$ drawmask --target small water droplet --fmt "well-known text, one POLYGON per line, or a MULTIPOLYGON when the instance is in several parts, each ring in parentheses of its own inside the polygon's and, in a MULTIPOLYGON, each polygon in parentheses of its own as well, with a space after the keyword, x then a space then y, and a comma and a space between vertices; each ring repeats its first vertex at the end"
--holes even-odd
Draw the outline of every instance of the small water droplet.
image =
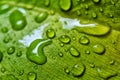
POLYGON ((47 8, 50 4, 50 0, 45 0, 44 5, 45 3, 45 5, 47 8))
POLYGON ((24 70, 20 70, 19 72, 19 76, 22 76, 24 74, 24 70))
POLYGON ((4 37, 3 42, 6 43, 10 42, 11 39, 10 36, 9 37, 8 35, 4 37))
POLYGON ((5 73, 6 69, 7 68, 2 67, 1 70, 2 73, 5 73))
POLYGON ((103 12, 103 8, 100 8, 99 11, 102 12, 103 12))
POLYGON ((94 3, 100 3, 101 0, 93 0, 94 3))
POLYGON ((42 12, 35 17, 35 21, 38 23, 40 23, 47 19, 48 15, 48 13, 46 12, 42 12))
POLYGON ((70 72, 69 68, 67 67, 65 68, 64 69, 65 73, 69 74, 70 72))
POLYGON ((76 11, 78 16, 82 15, 81 14, 80 10, 78 10, 76 11))
POLYGON ((90 67, 93 68, 96 66, 92 63, 90 63, 90 67))
POLYGON ((15 48, 16 47, 12 46, 7 49, 7 53, 10 55, 14 53, 15 52, 15 48))
POLYGON ((60 43, 60 46, 63 47, 65 45, 62 43, 60 43))
POLYGON ((85 45, 89 43, 90 42, 88 38, 85 36, 81 36, 79 40, 80 43, 85 45))
POLYGON ((109 65, 114 65, 115 61, 113 60, 112 59, 109 63, 111 64, 109 65))
POLYGON ((101 44, 97 44, 93 46, 93 51, 98 54, 103 54, 105 51, 105 47, 101 44))
POLYGON ((50 10, 50 14, 53 15, 55 14, 55 11, 54 10, 50 10))
POLYGON ((87 5, 85 5, 85 9, 88 10, 89 8, 89 6, 87 5))
POLYGON ((9 20, 12 26, 12 29, 18 31, 24 29, 27 24, 26 18, 25 17, 22 12, 18 10, 14 10, 11 14, 10 13, 9 20))
POLYGON ((84 52, 89 55, 91 53, 89 52, 91 51, 87 50, 84 52))
POLYGON ((49 31, 48 29, 46 33, 47 37, 51 39, 55 37, 55 31, 53 29, 49 29, 49 31))
POLYGON ((71 40, 69 36, 65 35, 62 36, 58 39, 63 43, 67 44, 68 42, 69 44, 71 40))
POLYGON ((70 49, 69 50, 71 55, 75 57, 79 57, 80 56, 80 52, 75 48, 74 47, 70 47, 70 49))
POLYGON ((93 12, 92 15, 92 16, 94 19, 97 18, 97 14, 93 12))
POLYGON ((63 57, 63 53, 61 52, 60 52, 57 54, 61 57, 63 57))
POLYGON ((18 51, 16 55, 17 57, 21 57, 22 55, 22 51, 18 51))
POLYGON ((3 54, 0 50, 0 62, 1 62, 3 58, 3 54))
POLYGON ((59 5, 62 10, 67 11, 71 8, 72 5, 71 0, 60 0, 59 5))
POLYGON ((10 5, 6 4, 2 4, 2 6, 0 3, 0 14, 6 13, 7 12, 11 9, 10 5))
POLYGON ((48 39, 49 40, 40 39, 36 39, 36 40, 32 42, 28 48, 26 55, 28 59, 29 60, 34 63, 38 64, 39 65, 45 64, 47 62, 47 58, 44 53, 43 48, 51 44, 52 42, 52 41, 48 39))
POLYGON ((38 75, 34 72, 29 72, 27 76, 27 79, 30 80, 36 80, 37 76, 38 75))
POLYGON ((3 27, 2 29, 1 27, 1 32, 3 33, 7 33, 8 32, 8 28, 7 27, 3 27))
POLYGON ((81 63, 77 63, 79 64, 74 65, 71 71, 71 72, 74 77, 79 77, 83 75, 85 71, 85 66, 81 63))

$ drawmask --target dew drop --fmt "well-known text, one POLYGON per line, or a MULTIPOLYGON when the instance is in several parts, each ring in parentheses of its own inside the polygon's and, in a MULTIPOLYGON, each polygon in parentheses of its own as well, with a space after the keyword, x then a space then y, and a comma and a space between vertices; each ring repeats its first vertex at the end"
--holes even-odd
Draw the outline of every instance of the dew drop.
POLYGON ((80 37, 79 41, 80 43, 85 45, 89 43, 90 42, 88 38, 85 36, 81 36, 83 37, 80 37))
POLYGON ((44 5, 45 3, 45 5, 47 8, 50 4, 50 0, 45 0, 44 5))
POLYGON ((47 62, 47 58, 44 53, 43 48, 47 46, 53 42, 51 40, 37 39, 33 41, 28 48, 26 55, 28 59, 29 60, 34 63, 38 64, 39 65, 45 64, 47 62))
POLYGON ((38 23, 40 23, 47 19, 48 15, 48 13, 46 12, 42 12, 35 17, 35 21, 38 23))
POLYGON ((2 29, 1 27, 1 32, 3 33, 7 33, 8 32, 8 28, 7 27, 3 27, 2 29))
POLYGON ((15 48, 16 47, 12 46, 7 49, 7 53, 10 55, 14 53, 15 52, 15 48))
POLYGON ((7 4, 3 4, 1 5, 0 3, 0 14, 2 14, 7 12, 12 8, 7 4))
POLYGON ((49 31, 48 29, 46 33, 47 37, 51 39, 55 37, 55 31, 53 29, 49 29, 49 31))
POLYGON ((63 53, 61 52, 60 52, 57 54, 61 57, 63 57, 63 53))
POLYGON ((10 42, 11 39, 10 36, 5 36, 3 40, 4 43, 6 43, 10 42))
POLYGON ((93 51, 98 54, 103 54, 105 51, 105 47, 101 44, 97 44, 93 46, 93 51))
POLYGON ((80 10, 78 10, 76 11, 78 16, 82 15, 81 14, 80 10))
POLYGON ((77 63, 79 64, 74 65, 71 71, 71 72, 74 77, 79 77, 83 75, 85 71, 85 66, 81 63, 77 63))
POLYGON ((71 0, 60 0, 59 5, 62 10, 67 11, 71 8, 72 2, 71 4, 71 0))
POLYGON ((29 72, 27 76, 27 79, 30 80, 36 80, 37 76, 38 75, 34 72, 29 72))
POLYGON ((6 69, 7 68, 2 67, 1 70, 2 73, 5 73, 6 69))
POLYGON ((112 59, 109 63, 111 64, 109 65, 114 65, 115 61, 113 60, 112 59))
POLYGON ((12 26, 12 29, 18 31, 24 29, 27 24, 26 18, 25 17, 22 12, 18 10, 14 10, 11 14, 10 13, 9 20, 12 26))
POLYGON ((64 69, 65 73, 69 74, 70 72, 69 68, 67 67, 65 68, 64 69))
POLYGON ((91 53, 89 52, 91 51, 87 50, 84 52, 89 55, 91 53))
POLYGON ((17 57, 21 57, 22 55, 22 51, 18 51, 16 55, 17 57))
POLYGON ((75 57, 79 57, 80 56, 80 52, 75 48, 74 47, 70 47, 69 51, 71 55, 75 57))
POLYGON ((65 45, 62 43, 60 43, 60 46, 63 47, 65 45))
POLYGON ((100 8, 99 11, 102 12, 103 12, 103 8, 100 8))
POLYGON ((0 50, 0 62, 1 62, 3 58, 3 54, 0 50))
POLYGON ((97 18, 97 14, 93 12, 92 15, 92 16, 95 20, 97 18))
POLYGON ((70 43, 71 40, 69 36, 66 35, 62 35, 59 39, 61 42, 66 44, 70 43))

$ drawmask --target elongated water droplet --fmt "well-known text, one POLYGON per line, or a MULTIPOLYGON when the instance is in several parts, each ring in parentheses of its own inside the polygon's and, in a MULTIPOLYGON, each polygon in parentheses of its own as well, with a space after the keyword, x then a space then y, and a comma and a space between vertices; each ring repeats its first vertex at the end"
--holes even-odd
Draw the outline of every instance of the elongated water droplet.
POLYGON ((49 31, 48 29, 46 33, 47 37, 51 39, 55 37, 55 31, 53 29, 49 29, 49 31))
POLYGON ((65 11, 68 11, 71 7, 72 3, 71 5, 71 0, 60 0, 59 4, 61 9, 65 11))
POLYGON ((47 12, 42 12, 36 16, 35 19, 36 22, 39 23, 43 22, 46 18, 47 20, 48 14, 47 12))
POLYGON ((27 79, 30 80, 36 80, 37 76, 38 75, 34 72, 29 72, 27 76, 27 79))
POLYGON ((10 5, 6 4, 0 4, 0 14, 6 13, 7 12, 11 9, 10 5))
POLYGON ((0 50, 0 62, 1 62, 3 58, 3 54, 0 50))
POLYGON ((33 41, 28 48, 26 55, 27 55, 28 60, 30 60, 30 61, 35 63, 39 65, 45 64, 47 62, 47 58, 44 53, 43 48, 48 45, 52 43, 52 41, 50 40, 38 39, 34 41, 33 41))
POLYGON ((7 53, 10 55, 14 53, 15 52, 15 48, 16 47, 12 46, 7 49, 7 53))
POLYGON ((89 39, 85 36, 81 36, 83 37, 80 37, 79 41, 80 43, 85 45, 89 43, 89 39))
POLYGON ((66 43, 70 43, 71 40, 70 37, 66 36, 68 35, 64 35, 60 37, 59 40, 63 43, 68 44, 66 43))
POLYGON ((9 19, 12 26, 12 29, 18 31, 24 29, 27 24, 26 18, 25 17, 22 12, 18 10, 15 10, 10 14, 9 19))
POLYGON ((79 64, 74 65, 71 71, 71 72, 74 77, 79 77, 83 75, 85 71, 85 66, 81 63, 77 63, 79 64))
POLYGON ((61 57, 63 57, 63 53, 61 52, 60 52, 57 54, 61 57))
POLYGON ((98 54, 103 54, 105 51, 105 47, 101 44, 97 44, 93 46, 93 51, 98 54))
POLYGON ((74 29, 78 31, 79 32, 91 35, 96 36, 100 36, 108 34, 110 31, 110 27, 99 25, 98 25, 94 27, 88 27, 90 26, 86 27, 75 27, 74 29))
POLYGON ((80 56, 80 52, 75 48, 74 47, 70 47, 70 49, 69 50, 71 55, 75 57, 79 57, 80 56))

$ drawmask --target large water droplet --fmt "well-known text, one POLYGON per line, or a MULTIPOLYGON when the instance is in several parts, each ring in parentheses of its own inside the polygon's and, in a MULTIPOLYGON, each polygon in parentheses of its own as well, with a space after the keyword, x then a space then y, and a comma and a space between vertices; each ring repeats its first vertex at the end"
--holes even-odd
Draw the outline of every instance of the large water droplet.
POLYGON ((18 10, 15 10, 10 14, 9 19, 13 29, 14 30, 18 31, 24 29, 27 24, 26 18, 25 17, 22 12, 18 10))
POLYGON ((46 18, 47 20, 48 14, 47 12, 42 12, 36 16, 35 19, 36 22, 39 23, 43 22, 46 18))
POLYGON ((0 62, 1 62, 3 58, 3 54, 0 50, 0 62))
POLYGON ((89 43, 89 39, 85 36, 81 36, 83 37, 80 37, 79 41, 81 44, 85 44, 84 45, 89 43))
POLYGON ((48 29, 46 33, 47 37, 51 39, 55 37, 55 31, 53 29, 49 29, 49 31, 48 29))
POLYGON ((30 61, 35 63, 39 65, 45 64, 47 62, 47 58, 44 53, 43 48, 48 45, 52 43, 52 41, 50 40, 38 39, 34 41, 33 41, 28 48, 27 52, 26 56, 27 55, 28 60, 30 60, 30 61))
POLYGON ((75 48, 74 47, 70 47, 70 49, 69 50, 71 55, 75 57, 79 57, 80 56, 80 52, 75 48))
POLYGON ((105 51, 105 47, 101 44, 97 44, 93 46, 93 51, 98 54, 103 54, 105 51))
POLYGON ((79 77, 83 75, 85 71, 85 66, 81 63, 77 63, 79 64, 74 65, 71 71, 71 72, 74 77, 79 77))
POLYGON ((58 39, 63 43, 67 44, 68 42, 69 44, 71 40, 69 36, 65 35, 62 36, 58 39))
POLYGON ((60 0, 59 4, 61 9, 65 11, 68 11, 71 7, 72 3, 71 5, 71 0, 60 0))
POLYGON ((7 4, 3 4, 1 5, 0 3, 0 14, 6 13, 6 12, 10 10, 11 7, 7 4))
POLYGON ((16 47, 12 46, 7 49, 7 53, 10 55, 14 53, 15 52, 15 48, 16 47))
POLYGON ((110 31, 110 27, 99 25, 92 27, 87 26, 89 27, 85 26, 87 27, 77 27, 73 28, 75 29, 79 32, 91 35, 96 36, 100 36, 108 34, 110 31))
POLYGON ((30 80, 36 80, 37 76, 38 75, 34 72, 29 72, 27 76, 27 79, 30 80))

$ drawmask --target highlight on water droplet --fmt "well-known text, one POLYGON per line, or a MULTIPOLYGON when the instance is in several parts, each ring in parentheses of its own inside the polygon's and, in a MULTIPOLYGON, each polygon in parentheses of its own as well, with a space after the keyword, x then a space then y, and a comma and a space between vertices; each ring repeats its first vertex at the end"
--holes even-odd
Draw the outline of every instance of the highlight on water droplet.
POLYGON ((48 29, 46 33, 47 37, 51 39, 55 37, 55 31, 52 29, 48 29))
POLYGON ((35 21, 38 23, 40 23, 47 19, 48 15, 48 13, 46 12, 42 12, 40 13, 35 17, 35 21))
POLYGON ((72 1, 70 0, 59 0, 59 5, 62 10, 67 11, 71 8, 72 4, 72 1))
POLYGON ((62 35, 59 39, 61 42, 66 44, 70 43, 71 40, 69 36, 66 35, 62 35))
POLYGON ((85 36, 81 36, 79 40, 80 43, 84 45, 88 44, 90 42, 88 38, 85 36))
POLYGON ((75 57, 79 57, 80 56, 80 52, 75 48, 74 47, 70 47, 69 50, 70 54, 75 57))
POLYGON ((10 55, 14 53, 15 52, 15 48, 16 47, 12 46, 7 49, 7 53, 10 55))
POLYGON ((37 76, 38 75, 34 72, 29 72, 27 76, 27 79, 30 80, 36 80, 37 76))
POLYGON ((93 52, 97 53, 98 54, 103 54, 105 51, 105 47, 101 44, 97 44, 93 46, 93 52))
POLYGON ((75 64, 72 69, 71 72, 74 77, 79 77, 83 75, 85 71, 85 65, 81 63, 77 63, 79 64, 75 64))

